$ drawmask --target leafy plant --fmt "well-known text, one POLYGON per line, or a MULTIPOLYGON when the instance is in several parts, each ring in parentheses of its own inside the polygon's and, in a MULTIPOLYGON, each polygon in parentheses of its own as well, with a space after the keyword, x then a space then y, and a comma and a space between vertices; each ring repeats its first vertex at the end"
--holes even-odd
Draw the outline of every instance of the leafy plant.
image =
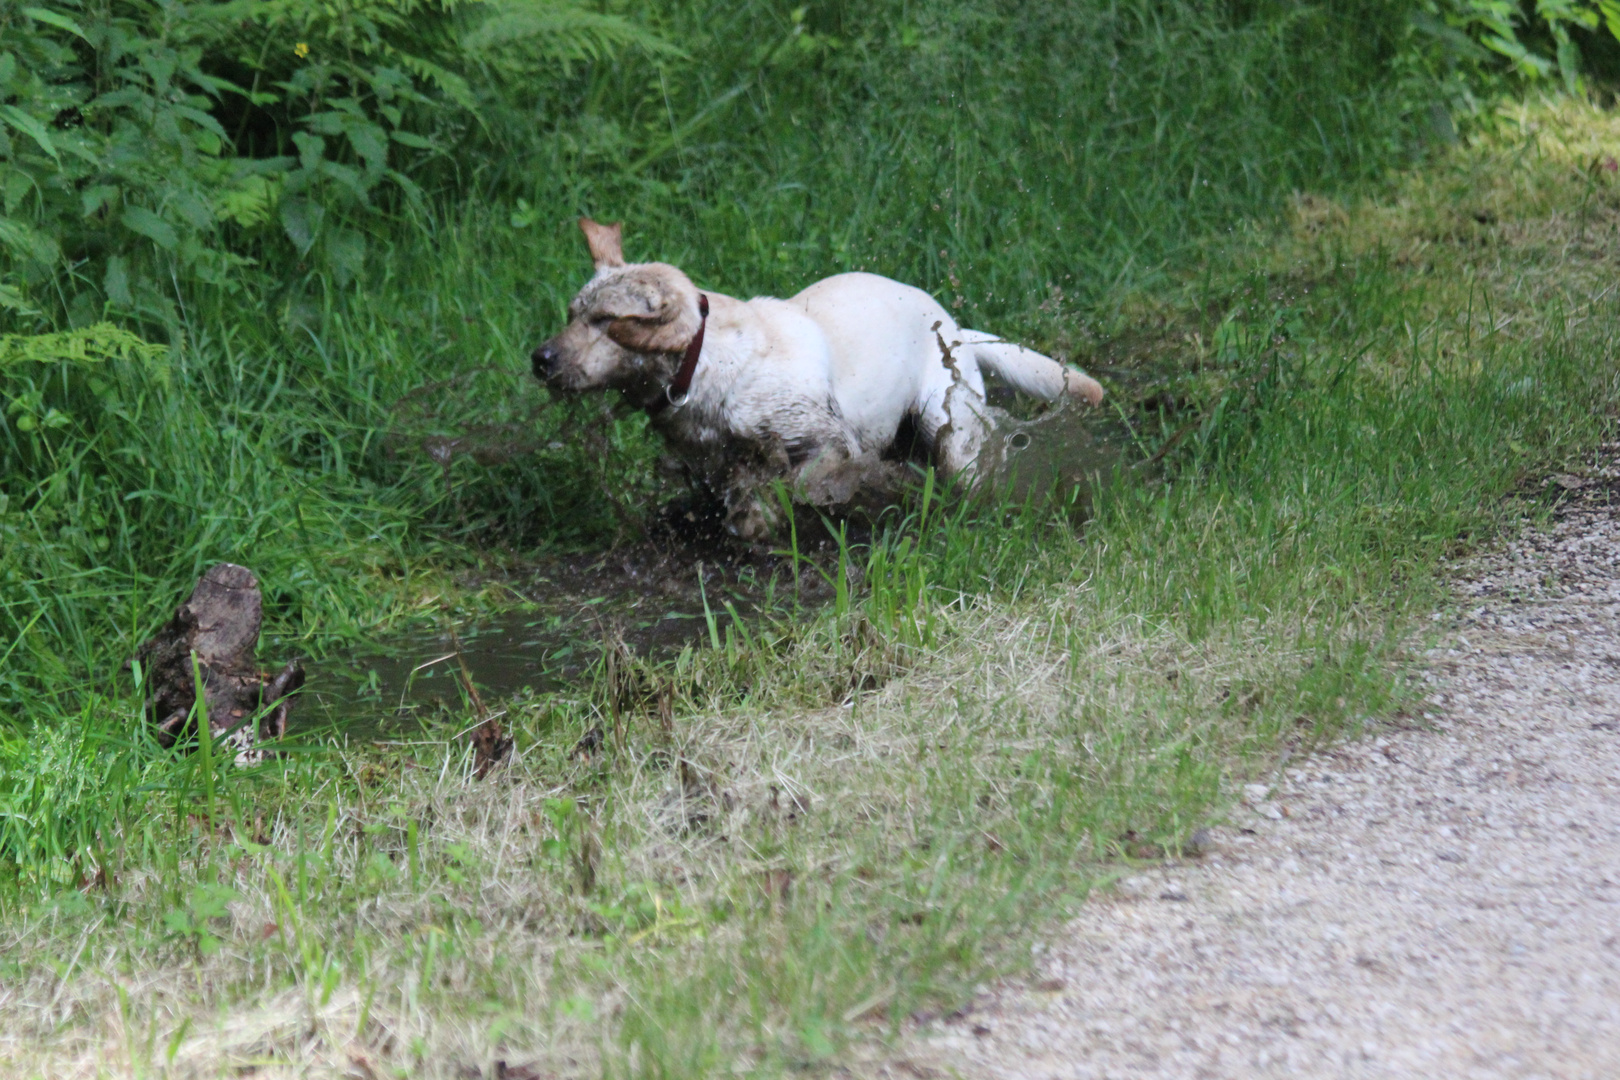
POLYGON ((215 921, 229 918, 229 904, 241 898, 235 889, 222 884, 200 883, 191 889, 184 905, 172 908, 163 916, 163 924, 170 933, 189 943, 202 955, 211 955, 219 950, 221 941, 214 931, 215 921))
POLYGON ((112 309, 168 326, 178 320, 186 282, 239 290, 246 272, 289 243, 296 261, 322 267, 341 287, 363 268, 367 233, 379 214, 400 207, 422 209, 422 189, 412 178, 486 122, 484 103, 499 82, 555 79, 560 67, 635 46, 657 54, 671 51, 659 38, 621 17, 595 12, 575 0, 238 0, 226 3, 163 3, 129 0, 90 5, 68 0, 40 7, 0 0, 0 307, 18 317, 84 324, 112 309))
POLYGON ((1474 63, 1488 62, 1492 57, 1499 58, 1518 76, 1533 81, 1557 76, 1571 94, 1582 89, 1583 62, 1576 34, 1603 30, 1620 42, 1620 0, 1534 0, 1533 5, 1519 0, 1425 0, 1413 23, 1420 31, 1458 57, 1474 63))

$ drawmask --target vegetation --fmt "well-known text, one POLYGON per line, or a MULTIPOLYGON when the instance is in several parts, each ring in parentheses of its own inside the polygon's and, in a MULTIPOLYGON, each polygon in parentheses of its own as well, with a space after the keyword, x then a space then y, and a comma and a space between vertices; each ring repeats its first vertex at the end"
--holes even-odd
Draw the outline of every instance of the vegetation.
POLYGON ((14 1073, 223 1074, 239 1068, 438 1075, 532 1060, 549 1072, 670 1077, 843 1062, 1026 953, 1029 932, 1129 861, 1174 855, 1235 782, 1403 704, 1399 668, 1445 564, 1513 523, 1521 504, 1502 502, 1548 462, 1570 464, 1605 431, 1614 397, 1617 122, 1594 103, 1498 107, 1504 80, 1535 78, 1599 96, 1612 5, 1437 2, 969 4, 523 3, 0 3, 0 976, 0 1057, 14 1073), (711 629, 711 645, 656 664, 615 650, 575 688, 503 703, 519 755, 493 782, 471 783, 459 713, 416 739, 370 748, 310 743, 254 768, 156 746, 139 721, 139 674, 123 664, 205 565, 232 558, 259 573, 277 631, 324 648, 430 606, 485 603, 454 583, 462 567, 519 574, 539 553, 631 541, 664 497, 641 421, 545 398, 523 363, 586 270, 570 220, 580 212, 626 220, 631 253, 673 260, 730 293, 785 293, 822 274, 863 266, 926 285, 976 323, 1078 359, 1109 382, 1131 452, 1109 484, 997 499, 923 489, 870 542, 781 567, 833 583, 828 605, 711 629))

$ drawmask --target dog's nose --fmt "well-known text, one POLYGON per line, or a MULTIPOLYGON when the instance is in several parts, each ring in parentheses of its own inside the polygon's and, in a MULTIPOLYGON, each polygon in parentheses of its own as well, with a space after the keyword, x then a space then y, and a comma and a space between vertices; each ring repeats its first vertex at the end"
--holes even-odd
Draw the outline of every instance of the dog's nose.
POLYGON ((536 348, 531 354, 532 368, 534 375, 538 378, 544 380, 555 366, 558 358, 556 350, 549 342, 536 348))

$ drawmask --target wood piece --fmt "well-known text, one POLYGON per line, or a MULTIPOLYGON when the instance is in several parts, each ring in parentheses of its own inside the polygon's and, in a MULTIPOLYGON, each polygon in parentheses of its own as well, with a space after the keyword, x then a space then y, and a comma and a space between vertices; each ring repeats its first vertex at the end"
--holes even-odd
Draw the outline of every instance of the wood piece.
POLYGON ((255 652, 262 624, 262 600, 256 577, 244 567, 223 562, 209 569, 199 580, 190 597, 139 651, 148 693, 147 712, 162 745, 169 746, 194 731, 197 676, 200 672, 211 736, 234 748, 240 762, 263 757, 262 742, 285 735, 290 712, 305 676, 301 661, 295 658, 273 676, 259 671, 255 652))

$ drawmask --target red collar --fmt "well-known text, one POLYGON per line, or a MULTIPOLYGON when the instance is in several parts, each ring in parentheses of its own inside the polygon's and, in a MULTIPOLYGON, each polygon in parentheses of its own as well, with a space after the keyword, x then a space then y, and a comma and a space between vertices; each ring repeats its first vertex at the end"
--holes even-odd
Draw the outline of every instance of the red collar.
POLYGON ((699 294, 700 327, 685 350, 681 364, 673 381, 660 396, 647 406, 647 412, 657 414, 672 406, 678 408, 686 402, 698 362, 705 336, 709 305, 706 295, 699 294))

